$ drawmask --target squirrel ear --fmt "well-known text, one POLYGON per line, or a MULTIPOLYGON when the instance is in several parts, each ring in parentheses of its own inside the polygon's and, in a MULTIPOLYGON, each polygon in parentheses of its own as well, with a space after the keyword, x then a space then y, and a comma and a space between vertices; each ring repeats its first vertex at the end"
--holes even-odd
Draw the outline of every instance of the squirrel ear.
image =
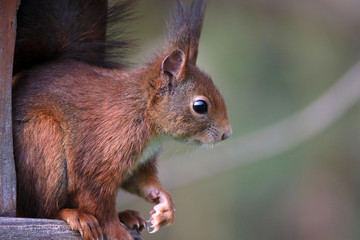
POLYGON ((176 80, 180 80, 185 72, 186 61, 187 61, 185 53, 180 49, 176 49, 170 54, 164 58, 161 69, 163 74, 167 74, 176 79, 176 80))

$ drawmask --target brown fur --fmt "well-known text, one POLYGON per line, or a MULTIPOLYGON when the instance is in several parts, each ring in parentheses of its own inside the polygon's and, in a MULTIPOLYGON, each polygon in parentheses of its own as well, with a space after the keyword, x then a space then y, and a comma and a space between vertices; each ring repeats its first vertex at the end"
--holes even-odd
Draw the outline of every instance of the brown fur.
POLYGON ((128 219, 133 225, 134 214, 130 212, 118 215, 115 208, 115 197, 119 187, 136 194, 156 204, 152 213, 152 223, 156 231, 159 227, 174 222, 174 208, 170 194, 162 188, 157 176, 156 165, 157 149, 143 160, 147 148, 153 140, 166 135, 181 141, 205 144, 212 144, 231 136, 231 128, 227 118, 224 101, 209 77, 203 73, 195 66, 197 47, 192 46, 187 49, 171 44, 146 64, 132 70, 107 69, 69 59, 58 60, 20 74, 15 77, 13 89, 13 122, 18 194, 17 208, 19 216, 32 217, 58 218, 66 220, 72 228, 81 232, 84 238, 91 239, 105 235, 110 239, 132 239, 120 223, 119 219, 128 219), (209 108, 208 113, 200 115, 193 112, 192 103, 197 95, 207 99, 209 108))

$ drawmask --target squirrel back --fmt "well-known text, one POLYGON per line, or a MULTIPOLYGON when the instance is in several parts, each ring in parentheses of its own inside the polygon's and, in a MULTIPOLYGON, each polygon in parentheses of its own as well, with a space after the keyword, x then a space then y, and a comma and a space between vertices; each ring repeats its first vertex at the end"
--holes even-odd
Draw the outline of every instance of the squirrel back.
POLYGON ((132 40, 128 39, 128 22, 133 18, 135 1, 129 0, 125 0, 118 2, 110 7, 107 0, 22 0, 17 15, 17 32, 13 71, 14 75, 24 70, 32 68, 43 63, 58 59, 72 59, 77 60, 101 67, 112 68, 121 68, 127 66, 126 56, 128 52, 134 45, 132 40))

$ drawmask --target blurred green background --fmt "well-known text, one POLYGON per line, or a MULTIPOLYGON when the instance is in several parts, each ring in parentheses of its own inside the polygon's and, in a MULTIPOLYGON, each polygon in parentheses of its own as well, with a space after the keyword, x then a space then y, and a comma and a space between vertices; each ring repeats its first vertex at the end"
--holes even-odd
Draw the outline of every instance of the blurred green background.
MULTIPOLYGON (((360 33, 360 2, 356 0, 302 0, 212 0, 208 4, 200 45, 198 66, 210 75, 222 94, 227 104, 229 117, 233 128, 233 137, 213 148, 197 148, 176 143, 166 143, 159 165, 163 185, 172 193, 176 207, 175 224, 154 234, 143 233, 144 240, 160 239, 183 240, 188 239, 285 240, 345 240, 360 239, 360 205, 359 142, 360 104, 356 103, 343 113, 340 118, 324 130, 293 146, 267 154, 265 149, 271 148, 272 138, 258 145, 254 144, 256 153, 265 152, 254 157, 237 153, 242 151, 243 137, 273 125, 310 105, 340 79, 359 59, 360 33), (215 161, 206 162, 210 155, 215 161)), ((164 21, 174 2, 166 0, 144 0, 139 3, 139 17, 133 31, 135 37, 139 39, 139 50, 134 60, 142 62, 163 41, 164 21)), ((147 220, 152 205, 136 197, 129 197, 120 193, 118 209, 138 209, 147 220)), ((320 115, 333 107, 330 103, 318 111, 320 115)))

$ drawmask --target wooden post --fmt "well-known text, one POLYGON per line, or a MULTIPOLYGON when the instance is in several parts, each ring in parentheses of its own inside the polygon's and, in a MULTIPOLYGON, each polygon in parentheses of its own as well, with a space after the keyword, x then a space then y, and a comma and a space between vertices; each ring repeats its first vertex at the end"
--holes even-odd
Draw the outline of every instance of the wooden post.
POLYGON ((16 12, 19 2, 15 0, 0 0, 0 216, 15 216, 16 212, 16 178, 13 154, 12 126, 11 115, 11 83, 12 79, 13 57, 15 39, 16 19, 16 12))

